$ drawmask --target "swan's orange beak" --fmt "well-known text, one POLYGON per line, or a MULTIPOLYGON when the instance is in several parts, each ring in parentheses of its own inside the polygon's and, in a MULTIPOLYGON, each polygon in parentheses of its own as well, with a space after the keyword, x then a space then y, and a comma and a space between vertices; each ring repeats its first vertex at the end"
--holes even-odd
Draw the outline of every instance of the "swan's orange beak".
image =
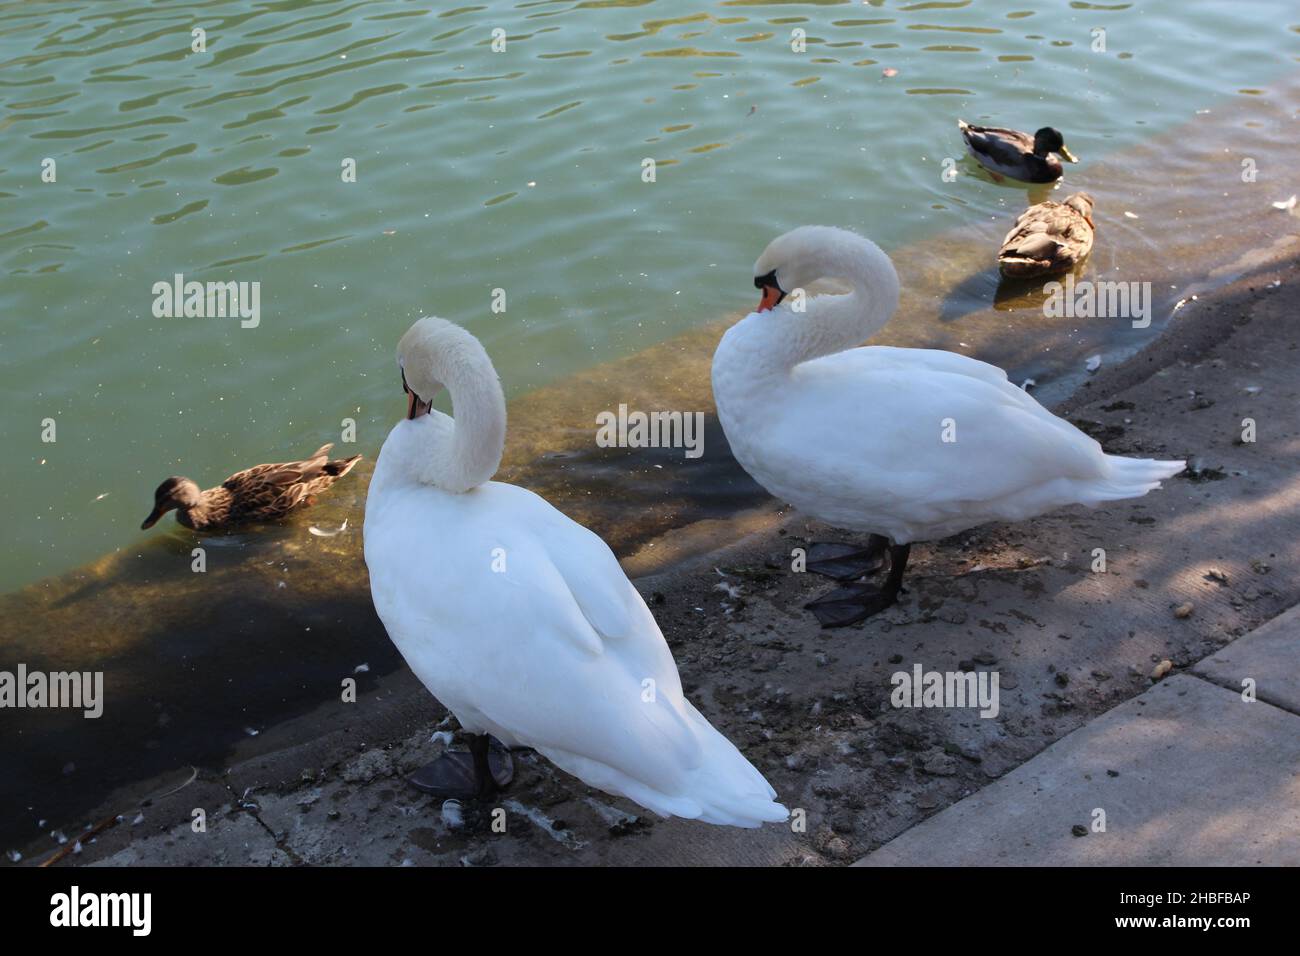
POLYGON ((402 388, 408 399, 408 406, 407 419, 410 420, 429 413, 432 402, 432 395, 429 401, 424 401, 407 385, 403 368, 402 373, 402 388))
POLYGON ((774 309, 784 297, 784 293, 775 285, 763 287, 761 301, 756 311, 762 313, 774 309))

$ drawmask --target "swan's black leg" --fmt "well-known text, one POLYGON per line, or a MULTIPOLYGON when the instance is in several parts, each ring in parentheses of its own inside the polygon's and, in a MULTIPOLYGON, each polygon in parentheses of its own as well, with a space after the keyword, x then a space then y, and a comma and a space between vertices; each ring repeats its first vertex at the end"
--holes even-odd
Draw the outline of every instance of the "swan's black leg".
POLYGON ((486 734, 470 735, 470 751, 447 751, 437 760, 413 773, 407 780, 417 789, 436 797, 463 799, 488 798, 509 784, 513 778, 513 762, 508 750, 486 734))
POLYGON ((841 581, 853 581, 884 568, 889 542, 885 535, 871 534, 865 547, 859 548, 847 544, 819 542, 810 545, 807 552, 806 570, 841 581))
POLYGON ((474 762, 474 769, 479 789, 478 796, 482 799, 489 799, 499 788, 493 770, 490 764, 490 738, 486 733, 471 737, 470 747, 474 762))
POLYGON ((883 590, 891 596, 890 604, 894 603, 899 593, 903 592, 902 583, 904 573, 910 554, 910 544, 891 545, 889 551, 890 571, 883 590))
POLYGON ((856 584, 839 588, 804 606, 812 611, 823 628, 843 627, 859 623, 895 604, 898 596, 902 591, 902 580, 910 552, 910 545, 890 545, 888 549, 890 569, 887 579, 881 587, 865 584, 856 584))

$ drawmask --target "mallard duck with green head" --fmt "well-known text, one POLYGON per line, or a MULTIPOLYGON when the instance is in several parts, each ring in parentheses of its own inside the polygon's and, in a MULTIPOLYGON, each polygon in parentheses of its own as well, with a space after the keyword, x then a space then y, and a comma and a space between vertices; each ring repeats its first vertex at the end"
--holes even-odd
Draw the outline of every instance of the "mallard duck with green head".
POLYGON ((1049 183, 1058 180, 1063 175, 1063 167, 1058 156, 1076 164, 1078 160, 1065 145, 1062 134, 1053 127, 1043 127, 1033 134, 1003 128, 975 126, 958 119, 958 125, 971 155, 997 178, 1004 177, 1031 183, 1049 183))
POLYGON ((178 476, 169 477, 155 490, 155 507, 141 525, 142 530, 150 528, 169 510, 176 509, 178 523, 193 530, 206 530, 247 521, 264 521, 280 518, 345 476, 362 456, 330 460, 328 454, 333 446, 326 443, 307 459, 293 462, 262 464, 236 473, 214 488, 203 490, 191 479, 178 476))

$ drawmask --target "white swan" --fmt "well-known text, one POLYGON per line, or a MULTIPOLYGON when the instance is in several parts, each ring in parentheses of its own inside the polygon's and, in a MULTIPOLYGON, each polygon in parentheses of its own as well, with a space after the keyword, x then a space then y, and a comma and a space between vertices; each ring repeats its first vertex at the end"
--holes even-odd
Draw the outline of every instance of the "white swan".
POLYGON ((450 753, 420 774, 422 789, 447 795, 492 791, 506 773, 491 764, 487 734, 512 747, 531 747, 589 785, 624 796, 657 813, 745 827, 788 818, 764 777, 684 698, 675 661, 651 613, 603 540, 524 488, 492 481, 502 455, 506 424, 504 396, 489 357, 472 334, 440 318, 422 318, 401 339, 397 357, 408 393, 408 418, 395 425, 382 448, 367 497, 363 547, 374 604, 389 634, 412 670, 475 738, 470 755, 450 753), (430 410, 429 401, 445 385, 450 392, 455 418, 430 410))
POLYGON ((761 306, 726 332, 713 356, 712 381, 719 417, 736 459, 768 492, 829 524, 873 534, 867 548, 830 567, 832 572, 856 565, 857 574, 881 566, 888 548, 891 571, 883 589, 864 585, 838 591, 811 606, 825 627, 855 623, 895 603, 911 541, 941 538, 990 521, 1025 519, 1062 506, 1140 497, 1183 469, 1184 463, 1108 456, 1094 440, 1047 410, 992 365, 942 350, 857 346, 882 328, 898 306, 899 282, 889 257, 869 240, 843 229, 807 225, 778 237, 755 263, 755 286, 762 290, 761 306), (851 282, 851 294, 808 298, 803 312, 781 302, 789 291, 803 289, 820 278, 851 282))

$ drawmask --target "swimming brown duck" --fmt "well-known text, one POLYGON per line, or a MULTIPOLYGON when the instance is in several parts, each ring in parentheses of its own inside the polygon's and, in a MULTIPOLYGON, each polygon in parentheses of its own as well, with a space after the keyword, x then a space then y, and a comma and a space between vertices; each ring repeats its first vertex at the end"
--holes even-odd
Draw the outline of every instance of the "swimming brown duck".
POLYGON ((959 119, 958 125, 971 155, 999 181, 1005 176, 1015 180, 1032 183, 1050 183, 1060 179, 1064 169, 1057 155, 1071 162, 1079 162, 1065 145, 1062 133, 1051 127, 1043 127, 1032 135, 1012 129, 976 126, 959 119))
POLYGON ((1063 202, 1046 201, 1032 206, 1022 213, 1004 240, 998 254, 1000 270, 1004 276, 1019 278, 1040 276, 1071 269, 1089 254, 1093 246, 1095 229, 1092 219, 1094 200, 1085 191, 1069 195, 1063 202))
POLYGON ((305 460, 283 463, 262 464, 234 474, 219 486, 201 491, 196 482, 184 477, 172 476, 156 488, 154 508, 141 526, 142 530, 150 528, 169 510, 177 509, 177 523, 194 530, 204 530, 246 521, 278 519, 331 485, 349 472, 362 455, 330 461, 327 456, 333 444, 325 444, 305 460))

